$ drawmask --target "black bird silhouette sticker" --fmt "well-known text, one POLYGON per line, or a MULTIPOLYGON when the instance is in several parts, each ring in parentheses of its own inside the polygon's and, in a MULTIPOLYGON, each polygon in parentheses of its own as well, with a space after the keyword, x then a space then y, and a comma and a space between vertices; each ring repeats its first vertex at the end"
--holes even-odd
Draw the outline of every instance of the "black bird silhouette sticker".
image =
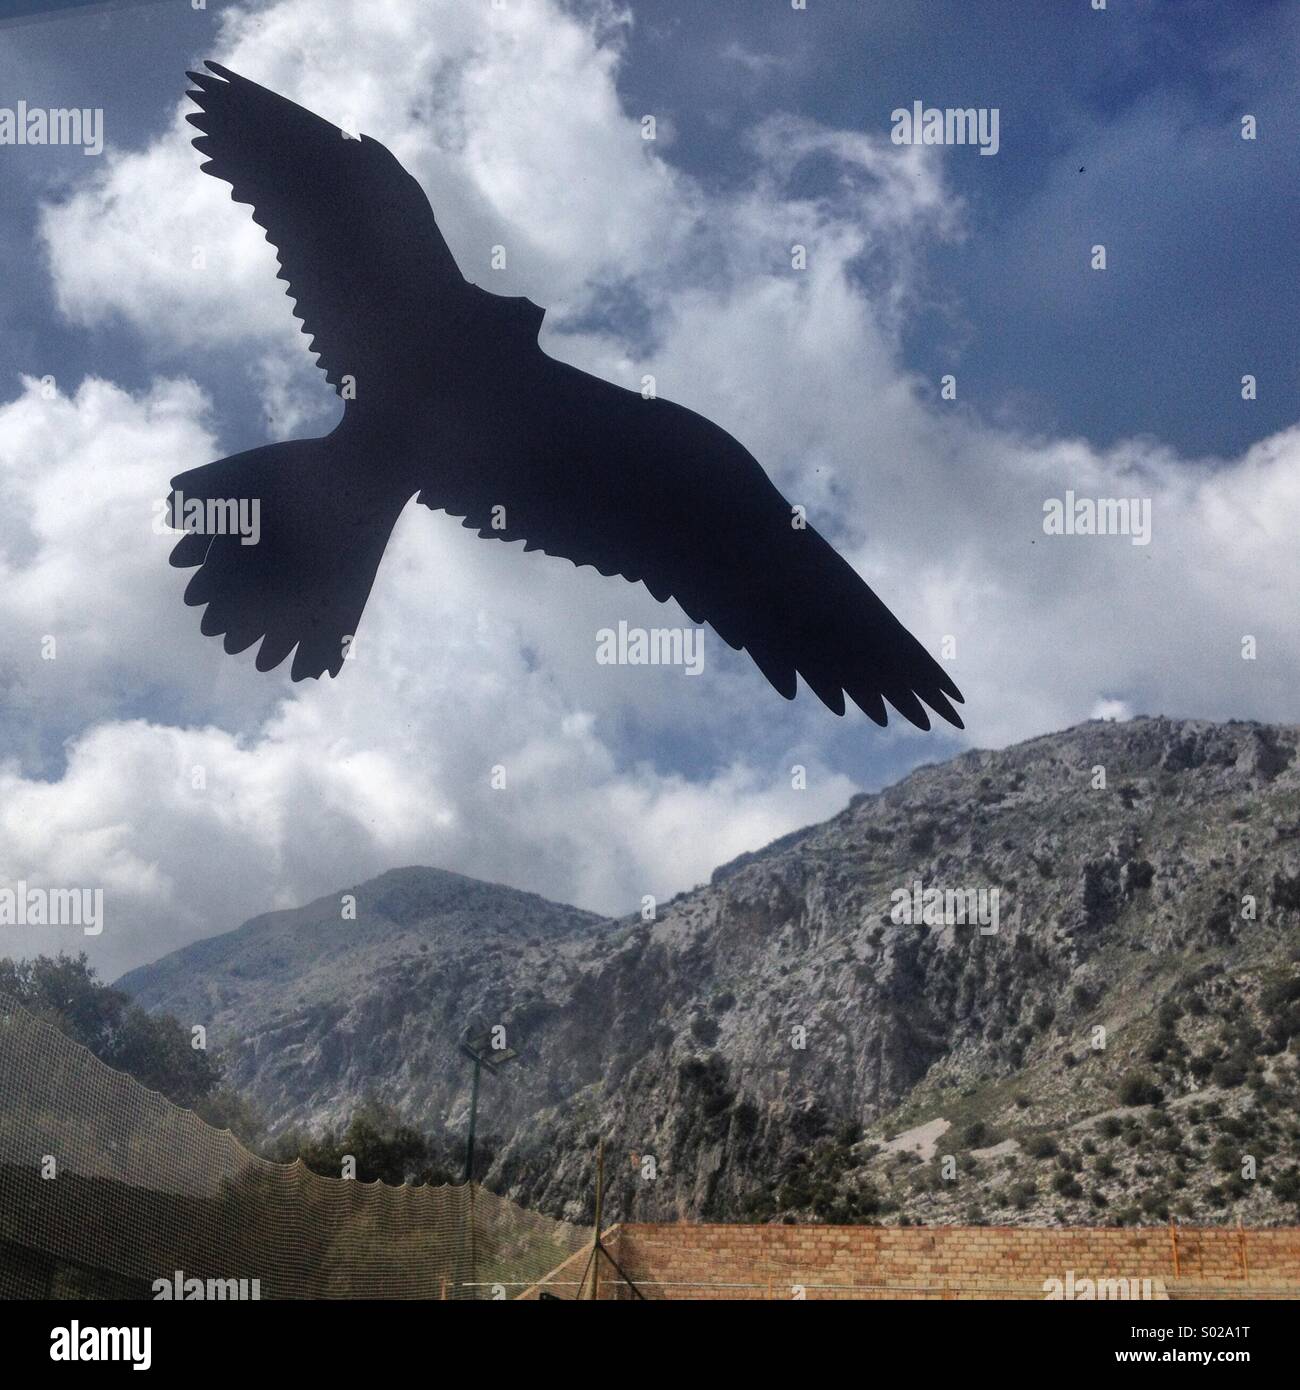
POLYGON ((200 629, 237 654, 261 640, 255 666, 268 671, 293 653, 292 679, 340 673, 394 525, 410 497, 462 520, 482 537, 508 541, 636 582, 750 656, 774 688, 790 700, 801 677, 832 711, 843 714, 846 695, 879 725, 887 722, 886 702, 921 729, 931 727, 926 705, 960 729, 957 686, 842 557, 790 506, 747 450, 716 424, 681 406, 622 388, 550 358, 537 343, 544 311, 528 299, 487 292, 462 277, 421 187, 382 143, 350 135, 300 106, 211 61, 205 74, 190 73, 204 171, 228 183, 278 252, 281 274, 327 379, 345 400, 342 421, 325 437, 268 444, 174 477, 168 519, 182 530, 186 514, 257 500, 258 540, 194 525, 175 546, 171 565, 198 568, 184 592, 187 605, 206 606, 200 629))

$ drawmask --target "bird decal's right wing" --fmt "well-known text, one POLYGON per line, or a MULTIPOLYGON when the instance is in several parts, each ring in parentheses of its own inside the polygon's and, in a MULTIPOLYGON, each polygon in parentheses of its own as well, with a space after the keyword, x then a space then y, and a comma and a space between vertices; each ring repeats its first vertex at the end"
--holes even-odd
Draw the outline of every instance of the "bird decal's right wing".
POLYGON ((923 730, 931 725, 923 703, 959 729, 963 723, 950 702, 963 700, 953 681, 841 556, 786 501, 754 458, 724 430, 692 411, 662 399, 648 399, 547 357, 539 348, 513 381, 511 393, 523 415, 505 436, 481 440, 421 492, 420 502, 460 517, 485 538, 526 541, 524 546, 643 583, 660 602, 673 597, 693 622, 707 622, 733 648, 746 650, 776 689, 789 700, 797 693, 797 674, 838 715, 845 711, 845 694, 879 725, 887 722, 886 702, 923 730))
POLYGON ((359 384, 358 391, 382 389, 411 364, 398 360, 388 369, 396 345, 422 342, 441 292, 462 292, 466 287, 422 189, 385 146, 368 137, 353 138, 312 112, 216 63, 207 62, 211 74, 188 73, 195 86, 188 94, 200 109, 185 118, 201 132, 191 143, 207 157, 203 171, 232 185, 232 200, 253 205, 253 218, 276 249, 288 291, 329 382, 337 388, 343 375, 375 377, 359 384))

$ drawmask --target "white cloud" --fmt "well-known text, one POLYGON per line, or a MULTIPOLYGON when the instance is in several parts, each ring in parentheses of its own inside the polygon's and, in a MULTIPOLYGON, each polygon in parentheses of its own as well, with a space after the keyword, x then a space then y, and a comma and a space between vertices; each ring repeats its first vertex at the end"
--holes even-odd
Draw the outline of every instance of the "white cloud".
POLYGON ((122 707, 123 691, 163 685, 185 689, 185 675, 174 667, 174 645, 193 625, 176 608, 183 580, 165 564, 174 537, 154 533, 155 509, 174 470, 214 457, 214 444, 205 426, 206 398, 192 381, 159 381, 138 399, 100 379, 85 380, 72 396, 27 377, 18 397, 0 407, 0 623, 5 633, 0 675, 6 692, 2 720, 8 747, 34 758, 41 738, 57 742, 122 707))
MULTIPOLYGON (((420 180, 466 277, 500 293, 527 293, 552 307, 583 299, 589 288, 657 255, 690 230, 693 188, 654 155, 636 120, 620 109, 613 79, 619 49, 596 38, 609 30, 607 14, 587 23, 539 0, 498 10, 446 0, 433 4, 405 0, 375 10, 308 0, 285 0, 264 11, 223 13, 222 62, 341 125, 381 139, 420 180), (507 249, 506 270, 491 270, 492 247, 507 249)), ((46 209, 42 224, 61 310, 77 322, 96 323, 118 315, 162 341, 185 347, 260 338, 283 347, 297 330, 288 300, 275 281, 275 256, 245 207, 231 203, 229 186, 197 173, 200 157, 189 143, 197 131, 183 119, 194 105, 180 99, 167 134, 143 151, 109 151, 99 172, 66 201, 46 209)))
MULTIPOLYGON (((724 193, 702 187, 659 161, 616 96, 617 19, 589 23, 548 5, 389 4, 378 9, 288 0, 256 14, 226 12, 222 62, 387 141, 420 177, 470 278, 552 305, 549 350, 627 384, 652 371, 662 393, 709 414, 738 435, 929 646, 953 635, 972 742, 995 746, 1104 712, 1293 718, 1297 655, 1288 625, 1298 577, 1293 538, 1300 505, 1300 429, 1263 442, 1241 459, 1194 466, 1147 440, 1100 452, 1081 441, 1032 438, 986 424, 899 369, 898 333, 914 303, 916 241, 963 234, 963 211, 946 191, 936 153, 776 118, 753 133, 754 179, 724 193), (1152 542, 1044 535, 1042 502, 1065 493, 1152 499, 1152 542), (651 311, 650 349, 599 331, 553 331, 625 281, 651 311), (822 199, 790 192, 803 159, 834 160, 840 178, 822 199), (495 242, 511 249, 501 284, 479 270, 495 242), (793 243, 808 246, 808 269, 790 269, 793 243), (1245 634, 1257 638, 1258 660, 1240 659, 1245 634)), ((834 719, 807 693, 786 707, 745 660, 710 642, 705 676, 594 665, 599 627, 683 621, 638 589, 470 535, 448 519, 412 507, 399 524, 343 677, 296 687, 201 637, 148 509, 171 473, 218 456, 199 386, 172 380, 136 397, 94 380, 47 402, 33 383, 0 411, 0 609, 10 721, 31 735, 0 773, 0 877, 107 887, 109 929, 90 945, 113 971, 262 910, 331 891, 398 863, 434 863, 612 912, 691 885, 732 855, 838 810, 855 786, 837 766, 849 743, 933 758, 941 745, 909 730, 834 719), (49 779, 50 744, 67 739, 67 767, 49 779), (790 789, 791 763, 809 765, 809 791, 790 789), (58 660, 40 661, 39 639, 58 632, 58 660), (506 790, 489 785, 495 764, 506 767, 506 790)), ((297 332, 259 231, 197 167, 181 116, 149 150, 119 154, 43 221, 60 306, 78 322, 124 316, 155 346, 231 344, 252 364, 272 438, 315 425, 297 332), (205 246, 207 270, 190 269, 193 246, 205 246)), ((0 948, 49 949, 42 936, 0 948)))
POLYGON ((269 908, 293 905, 407 862, 433 864, 621 914, 644 892, 663 897, 706 877, 718 863, 806 821, 840 810, 854 786, 843 776, 822 775, 807 793, 739 764, 697 781, 639 766, 624 771, 593 730, 591 717, 569 712, 544 679, 528 676, 512 652, 468 651, 443 649, 446 674, 427 682, 383 651, 368 670, 362 656, 351 680, 304 691, 248 737, 211 727, 176 728, 138 720, 100 723, 70 745, 66 770, 56 783, 24 776, 13 763, 0 768, 0 882, 56 887, 103 887, 105 932, 92 939, 65 928, 3 928, 5 953, 84 949, 111 974, 269 908), (493 789, 490 772, 498 762, 508 771, 504 788, 493 789))

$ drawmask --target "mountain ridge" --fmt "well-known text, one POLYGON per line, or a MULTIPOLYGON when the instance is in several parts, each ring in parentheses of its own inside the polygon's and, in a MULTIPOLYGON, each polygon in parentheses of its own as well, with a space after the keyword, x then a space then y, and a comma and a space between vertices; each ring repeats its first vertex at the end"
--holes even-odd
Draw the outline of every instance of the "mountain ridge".
POLYGON ((1195 1219, 1289 1219, 1297 1131, 1283 1109, 1296 1090, 1294 1034, 1300 1034, 1300 732, 1293 726, 1155 718, 1089 723, 1017 745, 921 766, 884 791, 856 795, 838 815, 720 865, 707 884, 659 906, 654 920, 608 919, 438 870, 398 869, 357 888, 358 921, 330 931, 321 915, 334 898, 244 924, 216 957, 190 946, 120 982, 143 1003, 211 1026, 232 1074, 282 1125, 338 1123, 370 1092, 430 1130, 463 1134, 469 1073, 454 1044, 469 1019, 501 1024, 522 1058, 485 1086, 480 1126, 497 1137, 488 1181, 522 1201, 581 1220, 590 1216, 590 1143, 598 1133, 628 1158, 612 1171, 610 1214, 627 1218, 1162 1220, 1181 1206, 1195 1219), (984 895, 998 910, 996 929, 898 920, 916 884, 984 895), (1250 1144, 1258 1178, 1233 1178, 1223 1145, 1250 1144), (306 924, 321 928, 308 961, 294 967, 306 924))

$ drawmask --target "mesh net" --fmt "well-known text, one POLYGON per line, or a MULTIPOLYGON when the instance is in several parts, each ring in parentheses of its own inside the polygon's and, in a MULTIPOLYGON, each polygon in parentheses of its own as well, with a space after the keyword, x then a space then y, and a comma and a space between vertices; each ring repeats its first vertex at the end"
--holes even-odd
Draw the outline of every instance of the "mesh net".
POLYGON ((321 1177, 301 1164, 272 1164, 251 1153, 234 1138, 100 1062, 84 1048, 0 993, 0 1297, 86 1297, 151 1298, 164 1295, 154 1281, 166 1280, 174 1297, 250 1297, 271 1298, 510 1298, 566 1261, 589 1240, 586 1231, 521 1207, 476 1185, 396 1187, 321 1177))

